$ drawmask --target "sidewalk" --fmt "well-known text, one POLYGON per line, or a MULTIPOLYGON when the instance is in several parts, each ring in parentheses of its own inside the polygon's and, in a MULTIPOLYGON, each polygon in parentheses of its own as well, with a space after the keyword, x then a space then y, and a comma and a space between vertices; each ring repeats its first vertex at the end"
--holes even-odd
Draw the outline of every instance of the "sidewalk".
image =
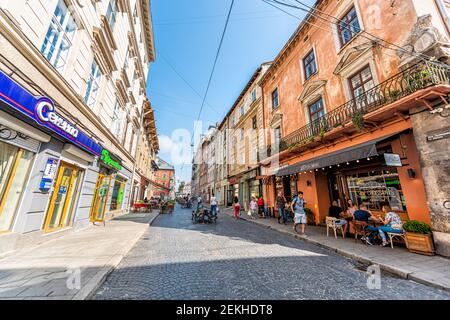
MULTIPOLYGON (((242 212, 241 219, 248 221, 315 244, 334 251, 342 255, 366 264, 375 264, 380 265, 381 269, 401 277, 432 286, 445 290, 450 291, 450 260, 446 258, 438 256, 425 256, 408 252, 405 248, 398 247, 390 248, 392 247, 370 246, 366 246, 359 241, 356 244, 354 238, 350 239, 335 238, 333 232, 330 233, 330 237, 326 237, 326 227, 307 226, 306 231, 306 238, 295 233, 292 228, 292 224, 285 225, 279 224, 276 219, 263 219, 251 220, 242 212)), ((233 209, 220 207, 220 212, 233 216, 233 209)))
POLYGON ((106 223, 106 227, 101 226, 91 227, 86 230, 69 234, 63 237, 49 241, 40 245, 11 253, 0 259, 0 299, 16 299, 21 300, 36 299, 79 300, 88 299, 103 282, 109 274, 120 262, 142 236, 160 212, 155 212, 148 214, 129 214, 106 223))

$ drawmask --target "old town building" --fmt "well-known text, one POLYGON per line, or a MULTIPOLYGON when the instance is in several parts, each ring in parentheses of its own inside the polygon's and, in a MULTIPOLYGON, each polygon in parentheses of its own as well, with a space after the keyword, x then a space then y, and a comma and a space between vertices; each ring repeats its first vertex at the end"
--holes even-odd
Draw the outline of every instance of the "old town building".
MULTIPOLYGON (((244 209, 252 195, 263 195, 269 210, 276 214, 275 199, 279 191, 283 192, 289 202, 298 191, 304 192, 307 206, 312 212, 311 219, 318 225, 323 223, 332 200, 337 200, 344 209, 349 198, 356 204, 365 204, 376 214, 380 214, 382 204, 387 203, 405 220, 418 220, 431 224, 437 252, 450 257, 450 128, 448 122, 450 111, 448 96, 450 89, 448 61, 450 56, 449 31, 450 6, 441 0, 416 0, 394 1, 345 0, 339 1, 319 0, 311 9, 292 36, 271 64, 265 64, 256 72, 219 127, 219 132, 229 130, 224 136, 226 148, 225 165, 229 184, 225 203, 231 206, 234 195, 238 196, 244 209), (257 134, 252 128, 261 128, 257 134)), ((201 190, 207 181, 201 178, 205 167, 194 168, 193 190, 201 190)), ((216 191, 223 186, 216 180, 216 191)), ((198 162, 203 155, 197 150, 198 162)))
POLYGON ((375 213, 380 211, 382 203, 387 202, 405 220, 420 220, 432 225, 438 253, 450 256, 449 209, 445 206, 449 199, 449 159, 448 94, 450 90, 447 66, 440 62, 448 62, 449 48, 448 12, 441 1, 427 0, 383 1, 355 0, 329 1, 324 0, 317 3, 276 58, 263 79, 265 127, 272 132, 266 136, 269 147, 261 151, 263 174, 268 177, 267 200, 273 210, 276 193, 281 190, 289 199, 298 191, 304 192, 308 208, 312 210, 317 224, 323 223, 332 200, 338 200, 344 208, 348 198, 357 204, 366 204, 375 213))
POLYGON ((175 168, 171 165, 162 159, 157 157, 156 163, 156 167, 157 167, 156 171, 154 175, 154 179, 149 182, 154 186, 151 189, 150 197, 157 197, 163 199, 174 199, 175 177, 175 168))
POLYGON ((131 203, 134 181, 141 185, 143 176, 152 177, 147 170, 148 159, 138 159, 138 149, 152 157, 158 150, 154 121, 148 114, 153 112, 146 96, 146 86, 149 67, 155 58, 150 2, 138 0, 68 1, 62 0, 36 1, 0 1, 0 162, 0 252, 11 250, 32 242, 36 243, 43 239, 42 234, 53 234, 57 231, 68 232, 88 227, 91 222, 101 222, 113 216, 123 214, 131 203))
POLYGON ((227 132, 229 156, 228 166, 229 199, 237 195, 243 208, 247 210, 252 196, 259 197, 263 195, 262 182, 260 175, 258 160, 258 152, 264 144, 263 118, 262 97, 262 91, 258 83, 269 67, 271 63, 264 63, 254 73, 249 81, 233 105, 227 118, 229 130, 227 132))

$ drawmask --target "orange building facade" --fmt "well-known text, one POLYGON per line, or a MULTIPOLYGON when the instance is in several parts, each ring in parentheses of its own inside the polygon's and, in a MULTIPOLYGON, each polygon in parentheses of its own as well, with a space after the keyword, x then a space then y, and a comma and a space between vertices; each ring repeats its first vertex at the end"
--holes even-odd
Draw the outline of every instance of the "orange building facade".
MULTIPOLYGON (((448 105, 447 96, 450 91, 448 71, 439 61, 448 61, 448 54, 442 43, 448 44, 448 28, 445 22, 445 14, 437 1, 423 1, 407 0, 401 1, 343 0, 339 1, 317 1, 315 11, 311 11, 279 54, 260 82, 263 92, 263 110, 264 128, 269 130, 265 137, 266 147, 259 154, 266 203, 273 211, 277 192, 282 191, 288 200, 299 191, 303 191, 308 207, 314 214, 316 224, 323 223, 333 200, 338 200, 345 209, 348 198, 359 204, 366 204, 375 213, 380 212, 382 204, 388 202, 404 220, 419 220, 433 225, 427 195, 434 192, 424 182, 422 169, 424 165, 416 143, 424 133, 413 125, 415 118, 434 110, 441 105, 448 105), (425 54, 436 58, 434 63, 424 58, 425 54)), ((445 230, 448 226, 441 225, 435 229, 445 230)))

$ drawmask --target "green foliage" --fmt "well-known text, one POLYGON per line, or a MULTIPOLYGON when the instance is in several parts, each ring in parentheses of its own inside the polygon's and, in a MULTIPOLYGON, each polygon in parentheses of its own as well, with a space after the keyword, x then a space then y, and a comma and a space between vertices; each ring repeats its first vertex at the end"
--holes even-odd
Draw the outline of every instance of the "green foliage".
POLYGON ((423 222, 414 220, 413 220, 406 222, 403 226, 404 231, 409 232, 421 234, 431 234, 432 232, 431 227, 427 224, 423 222))
POLYGON ((304 208, 304 210, 307 216, 314 216, 314 214, 312 210, 308 208, 304 208))
POLYGON ((325 128, 321 128, 320 132, 320 136, 323 141, 323 139, 326 133, 327 132, 325 128))
POLYGON ((364 127, 364 121, 363 114, 361 112, 357 112, 352 118, 352 120, 353 124, 358 131, 361 131, 364 127))

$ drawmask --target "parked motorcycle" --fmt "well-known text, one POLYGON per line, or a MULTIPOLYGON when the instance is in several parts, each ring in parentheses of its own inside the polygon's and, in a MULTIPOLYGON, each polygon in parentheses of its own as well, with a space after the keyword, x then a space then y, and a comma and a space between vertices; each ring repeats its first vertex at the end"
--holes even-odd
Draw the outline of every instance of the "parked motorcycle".
POLYGON ((217 214, 212 214, 212 212, 206 208, 200 208, 196 211, 192 211, 192 221, 194 224, 199 223, 209 224, 213 223, 217 223, 217 214))

